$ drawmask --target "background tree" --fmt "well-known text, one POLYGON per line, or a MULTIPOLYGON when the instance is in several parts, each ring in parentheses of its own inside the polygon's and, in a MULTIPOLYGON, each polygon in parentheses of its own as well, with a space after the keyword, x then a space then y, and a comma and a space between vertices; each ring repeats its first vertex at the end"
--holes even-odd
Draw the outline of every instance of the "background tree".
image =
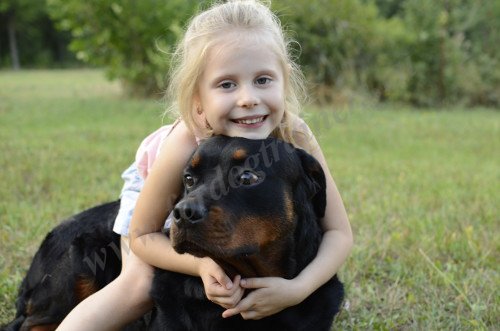
POLYGON ((403 11, 403 6, 406 0, 374 0, 374 2, 378 8, 381 15, 386 18, 392 18, 392 17, 401 15, 402 9, 403 11))
POLYGON ((43 13, 43 3, 41 2, 29 0, 0 0, 0 18, 3 23, 2 26, 6 33, 8 40, 8 45, 12 67, 12 68, 16 70, 20 69, 21 64, 19 52, 18 39, 19 33, 29 33, 29 29, 25 28, 36 20, 43 13))
POLYGON ((298 32, 293 37, 299 42, 300 46, 297 51, 299 58, 319 102, 329 102, 347 97, 358 92, 374 92, 380 100, 386 100, 389 94, 392 98, 402 97, 399 68, 405 63, 402 59, 405 52, 400 41, 406 39, 406 32, 400 18, 385 19, 380 16, 375 3, 356 0, 321 0, 312 2, 307 0, 283 0, 273 3, 284 24, 291 30, 298 32))
POLYGON ((463 103, 469 105, 483 104, 488 105, 500 105, 499 33, 500 5, 494 1, 454 0, 405 0, 402 15, 406 26, 413 35, 412 42, 407 46, 410 54, 412 75, 408 86, 408 90, 413 104, 427 106, 442 104, 450 104, 463 103))
POLYGON ((197 6, 198 1, 172 0, 167 1, 157 0, 149 0, 145 1, 127 0, 114 1, 100 0, 85 1, 75 0, 48 0, 49 8, 52 17, 58 21, 59 28, 71 32, 72 38, 70 48, 76 55, 79 60, 94 65, 104 67, 109 78, 121 80, 129 95, 142 96, 161 93, 168 70, 169 52, 181 33, 184 22, 194 11, 197 6))
POLYGON ((31 67, 44 67, 51 66, 55 63, 61 64, 71 62, 73 58, 66 48, 69 39, 67 35, 56 30, 46 11, 45 2, 36 0, 0 0, 0 65, 5 66, 9 66, 16 70, 22 66, 31 67))
MULTIPOLYGON (((298 63, 302 65, 318 102, 348 102, 357 96, 375 96, 379 101, 406 102, 419 106, 454 105, 459 104, 468 106, 483 105, 496 107, 500 106, 500 2, 481 0, 279 0, 272 3, 286 28, 296 32, 291 36, 298 41, 294 50, 298 63)), ((208 6, 213 1, 177 0, 45 0, 0 0, 0 66, 37 67, 58 66, 76 63, 75 57, 87 65, 105 68, 108 78, 122 81, 128 95, 157 95, 163 90, 169 69, 170 52, 181 33, 187 19, 201 7, 208 6), (74 56, 69 56, 65 46, 69 43, 74 56), (60 30, 56 32, 53 21, 60 30)))

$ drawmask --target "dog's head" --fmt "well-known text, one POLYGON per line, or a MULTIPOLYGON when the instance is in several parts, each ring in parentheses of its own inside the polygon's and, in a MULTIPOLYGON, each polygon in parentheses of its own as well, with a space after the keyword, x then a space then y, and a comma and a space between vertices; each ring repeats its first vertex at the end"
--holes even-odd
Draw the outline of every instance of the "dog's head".
POLYGON ((174 207, 174 220, 170 232, 174 249, 180 253, 188 253, 200 257, 209 256, 219 263, 229 275, 240 274, 245 277, 260 276, 270 276, 293 277, 315 256, 320 239, 321 231, 317 220, 323 216, 326 202, 324 174, 320 165, 312 156, 278 139, 254 140, 216 136, 204 142, 193 155, 184 172, 184 196, 174 207))

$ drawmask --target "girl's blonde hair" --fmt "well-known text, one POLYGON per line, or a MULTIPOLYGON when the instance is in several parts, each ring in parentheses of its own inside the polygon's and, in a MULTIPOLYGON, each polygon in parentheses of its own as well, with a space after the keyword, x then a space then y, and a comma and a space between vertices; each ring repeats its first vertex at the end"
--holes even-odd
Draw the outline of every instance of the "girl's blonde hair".
POLYGON ((279 18, 270 10, 269 6, 257 0, 231 0, 224 3, 216 2, 209 9, 202 12, 192 18, 183 37, 179 42, 173 55, 167 97, 171 105, 166 112, 172 112, 183 119, 190 130, 194 132, 198 130, 194 114, 195 109, 194 98, 197 92, 199 80, 204 67, 209 49, 225 34, 235 30, 257 34, 271 37, 271 48, 276 54, 281 64, 284 76, 285 112, 281 124, 274 130, 273 135, 286 141, 294 143, 292 132, 292 122, 294 117, 299 114, 305 92, 304 77, 298 66, 291 57, 291 44, 294 42, 286 37, 282 28, 279 18))

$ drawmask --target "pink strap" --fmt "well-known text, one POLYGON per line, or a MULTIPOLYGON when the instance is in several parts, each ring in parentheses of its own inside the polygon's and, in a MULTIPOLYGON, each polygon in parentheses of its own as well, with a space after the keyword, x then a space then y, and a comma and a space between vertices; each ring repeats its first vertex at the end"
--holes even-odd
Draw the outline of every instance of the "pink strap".
MULTIPOLYGON (((145 179, 149 173, 155 161, 159 154, 162 145, 165 140, 180 121, 179 119, 172 124, 163 126, 149 135, 143 140, 138 149, 136 155, 136 165, 140 176, 145 179)), ((201 142, 202 138, 195 137, 198 144, 201 142)))
POLYGON ((140 176, 145 179, 149 173, 159 153, 160 146, 178 122, 177 120, 174 124, 166 125, 161 127, 149 135, 143 140, 138 149, 136 155, 136 165, 140 176))

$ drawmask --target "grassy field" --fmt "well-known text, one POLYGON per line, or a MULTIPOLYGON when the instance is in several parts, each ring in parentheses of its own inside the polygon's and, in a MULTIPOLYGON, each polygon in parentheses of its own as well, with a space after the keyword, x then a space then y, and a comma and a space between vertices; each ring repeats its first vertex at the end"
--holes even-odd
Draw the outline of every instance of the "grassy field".
MULTIPOLYGON (((310 110, 307 120, 320 141, 345 202, 355 235, 355 249, 340 273, 348 291, 346 305, 337 319, 335 328, 342 330, 498 330, 500 326, 499 232, 500 178, 500 112, 491 110, 417 111, 409 109, 376 108, 366 105, 335 111, 328 108, 310 110)), ((120 173, 132 160, 138 144, 145 135, 162 124, 161 116, 163 105, 158 101, 133 100, 122 98, 118 85, 106 82, 99 71, 57 71, 0 72, 0 325, 13 317, 16 292, 32 256, 46 233, 59 221, 72 214, 99 203, 117 198, 121 187, 120 173)))

